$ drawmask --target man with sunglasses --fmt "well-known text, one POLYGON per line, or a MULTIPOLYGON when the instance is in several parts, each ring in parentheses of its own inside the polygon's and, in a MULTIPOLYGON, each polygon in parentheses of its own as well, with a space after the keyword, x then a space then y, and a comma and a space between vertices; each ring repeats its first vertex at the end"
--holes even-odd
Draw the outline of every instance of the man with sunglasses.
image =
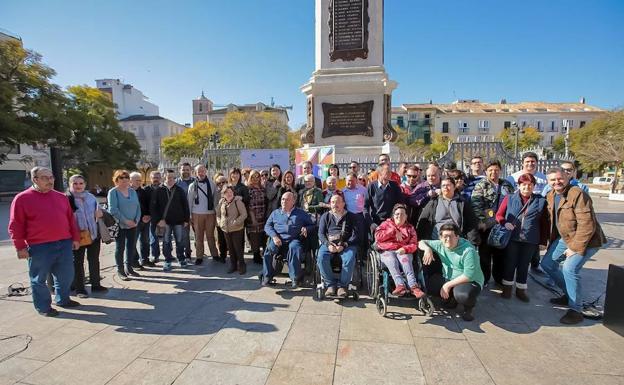
MULTIPOLYGON (((407 202, 409 198, 414 192, 418 186, 420 182, 420 169, 415 165, 407 167, 405 175, 407 180, 401 185, 401 189, 404 196, 404 201, 407 202)), ((414 226, 416 226, 420 212, 419 208, 409 205, 411 206, 407 206, 407 218, 408 222, 414 226)))
MULTIPOLYGON (((560 168, 565 172, 569 179, 569 186, 576 186, 580 188, 585 193, 589 194, 589 190, 588 186, 579 181, 576 177, 577 171, 574 162, 570 161, 564 161, 560 163, 560 168)), ((547 186, 545 186, 542 192, 542 195, 545 196, 553 189, 549 183, 547 186)))
POLYGON ((73 250, 79 249, 80 233, 67 196, 54 190, 54 179, 51 169, 43 167, 34 167, 31 172, 32 187, 18 194, 11 204, 8 230, 16 250, 18 259, 28 259, 29 274, 33 304, 38 313, 51 318, 60 314, 51 305, 50 291, 45 283, 49 273, 55 277, 55 301, 58 306, 67 308, 79 306, 79 303, 70 299, 70 287, 74 277, 73 250))

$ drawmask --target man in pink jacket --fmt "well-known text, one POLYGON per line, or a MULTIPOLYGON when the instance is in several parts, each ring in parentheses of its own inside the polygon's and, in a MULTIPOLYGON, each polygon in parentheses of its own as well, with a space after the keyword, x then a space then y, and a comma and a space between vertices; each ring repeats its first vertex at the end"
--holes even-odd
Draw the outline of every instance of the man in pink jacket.
POLYGON ((46 284, 47 275, 52 273, 55 282, 56 304, 61 307, 77 307, 79 303, 70 299, 70 287, 74 277, 73 258, 72 249, 79 249, 80 234, 68 199, 64 194, 53 190, 54 178, 50 169, 42 167, 36 167, 31 170, 32 187, 20 193, 14 198, 10 210, 10 217, 8 229, 19 259, 28 259, 29 273, 33 303, 36 309, 40 314, 52 317, 58 315, 58 311, 51 307, 50 293, 46 284))

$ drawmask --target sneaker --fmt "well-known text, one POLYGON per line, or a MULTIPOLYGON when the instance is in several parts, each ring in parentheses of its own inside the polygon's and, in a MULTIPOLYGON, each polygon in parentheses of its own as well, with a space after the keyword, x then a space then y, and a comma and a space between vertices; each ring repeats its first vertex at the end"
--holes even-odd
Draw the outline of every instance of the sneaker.
POLYGON ((194 264, 197 265, 201 265, 203 262, 203 258, 196 258, 194 264))
POLYGON ((126 272, 117 272, 117 278, 123 281, 130 281, 130 278, 124 273, 126 272))
POLYGON ((51 307, 48 311, 44 312, 37 312, 41 315, 47 317, 55 317, 59 315, 59 312, 55 309, 51 307))
POLYGON ((292 282, 291 281, 290 289, 293 290, 298 289, 299 286, 298 285, 296 280, 292 282))
POLYGON ((92 293, 95 292, 100 292, 105 293, 103 292, 108 292, 108 288, 100 285, 96 285, 98 286, 92 286, 91 289, 92 293))
POLYGON ((57 306, 59 306, 63 308, 72 308, 80 306, 80 303, 76 301, 70 299, 67 303, 63 304, 61 304, 57 303, 57 306))
POLYGON ((571 309, 569 309, 566 313, 560 320, 561 323, 566 324, 571 324, 569 325, 576 324, 582 322, 584 318, 582 313, 579 312, 571 309))
POLYGON ((76 297, 81 298, 88 298, 88 295, 86 291, 81 291, 76 293, 76 297))
POLYGON ((143 265, 139 264, 137 267, 133 267, 133 268, 138 270, 141 271, 145 271, 145 269, 143 265))
POLYGON ((548 301, 552 304, 562 306, 567 306, 568 304, 568 296, 564 294, 563 296, 552 298, 548 301))
POLYGON ((186 267, 188 264, 187 260, 185 259, 181 261, 180 262, 180 267, 186 267))
POLYGON ((331 297, 336 295, 336 287, 331 286, 326 289, 325 296, 327 297, 331 297))
POLYGON ((172 270, 172 266, 171 262, 165 262, 163 265, 163 271, 170 271, 172 270))
POLYGON ((462 314, 462 319, 465 321, 469 322, 474 320, 474 316, 472 314, 472 309, 465 308, 463 313, 462 314))
POLYGON ((339 289, 338 287, 337 293, 336 295, 341 298, 345 298, 349 295, 348 294, 344 287, 340 287, 339 289))
POLYGON ((419 299, 425 296, 425 294, 422 290, 418 285, 415 285, 410 288, 410 290, 412 295, 419 299))
POLYGON ((272 278, 266 276, 264 277, 263 278, 261 284, 263 286, 271 286, 273 285, 272 278))
POLYGON ((401 284, 399 286, 398 284, 392 293, 392 294, 398 296, 402 296, 406 294, 407 292, 407 290, 405 286, 401 284))

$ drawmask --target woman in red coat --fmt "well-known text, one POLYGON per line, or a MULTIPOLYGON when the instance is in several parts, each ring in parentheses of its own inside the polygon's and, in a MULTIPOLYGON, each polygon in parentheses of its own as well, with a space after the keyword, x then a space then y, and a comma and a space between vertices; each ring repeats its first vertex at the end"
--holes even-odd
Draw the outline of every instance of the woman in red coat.
POLYGON ((383 263, 387 266, 396 286, 392 294, 399 296, 405 295, 408 291, 408 287, 412 294, 418 298, 424 297, 424 292, 419 287, 413 267, 413 254, 417 249, 418 244, 416 232, 413 226, 407 222, 407 217, 406 206, 403 204, 396 204, 392 211, 393 215, 378 226, 375 232, 375 239, 378 249, 382 250, 381 259, 383 263), (401 273, 399 264, 400 264, 407 279, 407 284, 406 280, 401 273))

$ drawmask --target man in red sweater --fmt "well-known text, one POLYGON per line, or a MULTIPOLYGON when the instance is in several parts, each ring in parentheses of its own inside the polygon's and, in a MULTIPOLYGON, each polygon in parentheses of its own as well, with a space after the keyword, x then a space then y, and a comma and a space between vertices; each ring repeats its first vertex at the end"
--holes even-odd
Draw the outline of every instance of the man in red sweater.
POLYGON ((11 206, 8 230, 17 252, 17 258, 22 259, 28 259, 29 273, 33 303, 36 309, 40 314, 52 317, 58 315, 58 311, 51 307, 50 293, 46 284, 47 275, 52 273, 55 283, 55 301, 58 306, 67 308, 79 306, 79 303, 70 299, 70 287, 74 277, 73 258, 72 249, 79 249, 80 234, 68 199, 64 194, 53 190, 54 178, 50 169, 42 167, 36 167, 31 170, 32 187, 18 194, 14 199, 11 206))

